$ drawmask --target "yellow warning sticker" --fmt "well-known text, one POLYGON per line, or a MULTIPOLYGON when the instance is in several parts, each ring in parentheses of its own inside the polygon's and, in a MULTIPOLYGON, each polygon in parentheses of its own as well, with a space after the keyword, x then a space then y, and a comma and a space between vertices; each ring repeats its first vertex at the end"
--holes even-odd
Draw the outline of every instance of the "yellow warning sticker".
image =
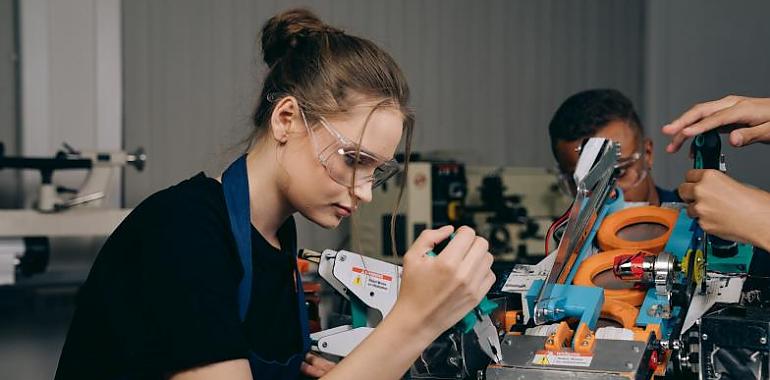
POLYGON ((352 284, 360 286, 362 283, 362 281, 360 276, 357 276, 353 279, 352 284))
POLYGON ((568 366, 575 367, 589 367, 594 356, 572 352, 563 352, 547 351, 541 350, 536 353, 531 363, 538 365, 568 366))

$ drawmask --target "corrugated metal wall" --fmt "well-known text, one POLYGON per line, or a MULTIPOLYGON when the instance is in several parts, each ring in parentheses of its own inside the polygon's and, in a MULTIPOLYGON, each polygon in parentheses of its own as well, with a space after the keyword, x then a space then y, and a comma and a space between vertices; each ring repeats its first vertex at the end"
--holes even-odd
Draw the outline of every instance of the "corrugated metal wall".
MULTIPOLYGON (((645 98, 648 106, 646 118, 650 126, 663 126, 696 103, 720 98, 730 94, 764 97, 770 96, 770 23, 766 20, 770 10, 770 2, 763 0, 747 0, 735 2, 689 0, 682 1, 653 0, 649 2, 647 8, 646 49, 649 53, 645 65, 645 98)), ((737 149, 728 146, 724 137, 723 147, 726 152, 728 172, 733 177, 770 191, 770 171, 767 167, 768 159, 768 145, 758 145, 737 149)), ((669 140, 655 128, 653 138, 656 143, 656 180, 667 186, 675 186, 682 182, 686 170, 692 165, 685 150, 674 156, 665 153, 664 149, 669 140)))
MULTIPOLYGON (((5 154, 12 155, 17 154, 18 138, 18 131, 16 120, 16 75, 15 66, 16 60, 14 44, 15 37, 14 24, 15 11, 13 0, 0 0, 0 141, 4 144, 5 154)), ((0 170, 0 208, 10 208, 19 206, 20 198, 19 174, 15 171, 9 170, 0 170)))
MULTIPOLYGON (((256 42, 258 30, 271 15, 296 5, 307 5, 331 24, 373 40, 389 51, 407 73, 414 95, 413 105, 419 115, 415 141, 416 150, 444 150, 467 162, 498 165, 551 166, 553 162, 548 144, 547 124, 554 110, 567 95, 591 87, 617 87, 638 103, 642 98, 643 3, 639 1, 513 1, 429 0, 368 1, 346 0, 325 1, 181 0, 134 0, 123 2, 125 114, 125 147, 146 146, 149 159, 145 173, 127 171, 125 179, 126 206, 133 206, 149 194, 179 181, 202 169, 216 175, 231 157, 227 149, 249 132, 248 121, 264 69, 256 42)), ((307 231, 328 237, 320 239, 331 245, 339 235, 307 231)))
POLYGON ((558 104, 572 92, 591 87, 609 86, 621 89, 637 102, 641 101, 643 16, 642 2, 591 1, 583 2, 555 1, 382 1, 364 2, 355 0, 304 2, 233 0, 219 1, 172 1, 134 0, 123 2, 125 103, 125 146, 146 145, 150 159, 146 173, 127 173, 127 204, 132 205, 155 190, 178 181, 202 169, 219 170, 227 157, 221 156, 231 144, 248 133, 248 120, 263 68, 256 40, 258 28, 272 15, 295 4, 307 4, 326 21, 376 41, 395 57, 409 77, 419 122, 415 148, 449 150, 474 163, 551 166, 552 160, 547 141, 547 123, 558 104))

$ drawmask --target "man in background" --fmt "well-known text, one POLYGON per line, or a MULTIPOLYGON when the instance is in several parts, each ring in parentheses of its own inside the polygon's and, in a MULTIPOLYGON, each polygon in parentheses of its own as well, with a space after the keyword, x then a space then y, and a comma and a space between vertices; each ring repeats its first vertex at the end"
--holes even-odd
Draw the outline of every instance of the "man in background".
POLYGON ((566 99, 557 110, 548 126, 552 151, 557 162, 560 173, 560 185, 565 192, 574 197, 576 187, 573 176, 579 155, 579 150, 584 141, 591 137, 600 137, 607 138, 619 143, 621 147, 621 155, 618 167, 620 171, 617 185, 623 190, 625 202, 644 202, 656 206, 666 202, 676 202, 681 201, 675 192, 662 189, 656 186, 650 174, 653 163, 653 142, 645 136, 644 129, 631 101, 619 91, 612 89, 592 89, 575 94, 566 99))

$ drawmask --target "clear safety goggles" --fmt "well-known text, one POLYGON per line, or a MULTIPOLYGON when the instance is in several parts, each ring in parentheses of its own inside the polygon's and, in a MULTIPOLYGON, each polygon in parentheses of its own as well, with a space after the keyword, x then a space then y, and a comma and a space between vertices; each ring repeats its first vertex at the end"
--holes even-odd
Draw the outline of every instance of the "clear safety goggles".
POLYGON ((300 110, 301 115, 311 139, 319 161, 326 169, 329 176, 336 182, 347 187, 357 187, 371 182, 373 188, 380 185, 399 171, 399 166, 396 160, 384 158, 364 150, 339 132, 327 121, 323 117, 319 118, 320 123, 333 139, 327 144, 317 133, 308 123, 304 111, 300 110))
MULTIPOLYGON (((615 166, 617 173, 617 186, 624 191, 634 188, 642 182, 648 174, 649 170, 644 159, 644 153, 641 149, 635 152, 628 157, 620 158, 615 166)), ((559 188, 563 194, 569 197, 575 197, 576 193, 576 184, 572 173, 565 173, 557 168, 558 175, 557 176, 559 188)))

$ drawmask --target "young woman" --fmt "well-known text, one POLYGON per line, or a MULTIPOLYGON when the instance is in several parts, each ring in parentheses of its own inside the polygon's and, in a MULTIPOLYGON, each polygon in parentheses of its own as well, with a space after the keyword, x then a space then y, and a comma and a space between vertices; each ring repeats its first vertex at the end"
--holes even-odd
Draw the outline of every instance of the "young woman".
POLYGON ((371 42, 326 25, 307 10, 292 10, 271 18, 262 29, 262 52, 269 69, 254 115, 254 129, 247 152, 216 179, 202 173, 149 197, 139 205, 107 240, 79 294, 77 308, 59 363, 56 379, 241 379, 264 378, 289 379, 300 377, 394 379, 401 376, 424 348, 477 304, 494 282, 486 241, 467 228, 459 228, 449 245, 435 258, 425 254, 455 231, 450 227, 423 232, 406 254, 399 298, 391 313, 359 347, 336 366, 310 352, 302 291, 297 291, 295 232, 292 215, 298 213, 321 226, 331 229, 356 210, 358 203, 371 201, 371 189, 397 171, 392 158, 405 130, 407 152, 413 123, 407 106, 409 91, 403 74, 390 56, 371 42))

